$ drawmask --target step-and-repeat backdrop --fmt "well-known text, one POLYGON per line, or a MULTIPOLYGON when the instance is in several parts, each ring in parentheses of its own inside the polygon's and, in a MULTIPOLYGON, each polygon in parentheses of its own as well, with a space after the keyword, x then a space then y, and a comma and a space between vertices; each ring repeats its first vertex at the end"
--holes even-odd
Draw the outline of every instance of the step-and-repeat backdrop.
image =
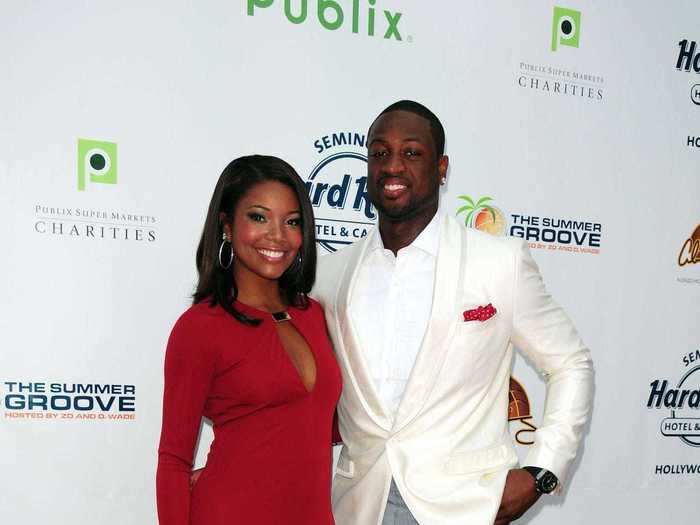
MULTIPOLYGON (((320 252, 327 253, 363 237, 377 219, 366 194, 366 129, 378 112, 396 99, 411 98, 430 106, 444 122, 451 165, 441 206, 473 228, 527 239, 554 296, 570 313, 593 352, 597 373, 593 414, 580 455, 562 496, 541 500, 524 523, 697 523, 700 463, 700 5, 694 0, 659 2, 542 1, 518 2, 359 0, 228 0, 205 2, 5 2, 0 20, 0 205, 2 298, 0 309, 0 513, 3 523, 143 524, 155 522, 154 477, 160 423, 164 348, 172 323, 188 305, 195 281, 194 254, 211 192, 221 170, 234 157, 254 153, 277 154, 292 163, 307 182, 316 212, 320 252)), ((513 369, 511 430, 523 453, 541 420, 544 383, 527 362, 519 359, 513 369)), ((205 425, 197 459, 201 465, 211 434, 205 425)))

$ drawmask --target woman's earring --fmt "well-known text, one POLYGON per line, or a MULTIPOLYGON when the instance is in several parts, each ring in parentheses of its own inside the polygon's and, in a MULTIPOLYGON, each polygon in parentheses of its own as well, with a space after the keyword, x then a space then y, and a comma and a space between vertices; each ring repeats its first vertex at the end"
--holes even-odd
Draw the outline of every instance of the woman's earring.
POLYGON ((225 232, 222 235, 222 241, 219 249, 218 256, 218 261, 220 265, 223 269, 229 269, 235 257, 231 243, 228 239, 225 232), (224 247, 228 242, 229 248, 230 253, 228 263, 225 265, 223 262, 223 255, 222 257, 224 247))

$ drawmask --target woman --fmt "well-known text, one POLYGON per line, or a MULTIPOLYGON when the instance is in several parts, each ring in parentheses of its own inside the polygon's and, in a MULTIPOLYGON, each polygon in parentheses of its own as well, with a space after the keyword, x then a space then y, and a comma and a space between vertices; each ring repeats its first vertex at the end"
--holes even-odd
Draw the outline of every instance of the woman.
POLYGON ((341 387, 340 373, 332 354, 321 307, 306 296, 315 278, 316 252, 312 209, 302 181, 290 165, 276 157, 252 156, 235 159, 222 172, 212 198, 197 253, 199 280, 192 305, 175 324, 166 349, 164 404, 157 476, 158 515, 161 525, 301 524, 333 525, 330 502, 331 450, 331 422, 341 387), (214 437, 205 468, 190 490, 192 459, 203 415, 213 422, 214 437))

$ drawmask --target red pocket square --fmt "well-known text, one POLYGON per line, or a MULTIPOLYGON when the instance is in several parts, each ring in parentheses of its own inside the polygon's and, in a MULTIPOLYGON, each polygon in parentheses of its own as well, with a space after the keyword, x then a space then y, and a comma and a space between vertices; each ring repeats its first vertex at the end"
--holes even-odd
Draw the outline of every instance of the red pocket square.
POLYGON ((477 321, 483 322, 495 315, 497 311, 495 307, 490 303, 485 306, 480 306, 474 309, 464 311, 463 314, 465 322, 470 321, 477 321))

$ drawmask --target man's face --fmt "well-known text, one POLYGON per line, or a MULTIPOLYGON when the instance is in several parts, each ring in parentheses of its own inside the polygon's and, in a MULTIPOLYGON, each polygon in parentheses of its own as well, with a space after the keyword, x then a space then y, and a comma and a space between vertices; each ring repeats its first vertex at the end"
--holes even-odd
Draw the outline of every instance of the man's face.
POLYGON ((445 176, 447 168, 447 156, 437 157, 428 119, 407 111, 395 111, 379 116, 370 129, 368 140, 368 193, 371 201, 381 214, 390 219, 397 220, 409 219, 424 213, 433 213, 438 201, 440 181, 445 176))

